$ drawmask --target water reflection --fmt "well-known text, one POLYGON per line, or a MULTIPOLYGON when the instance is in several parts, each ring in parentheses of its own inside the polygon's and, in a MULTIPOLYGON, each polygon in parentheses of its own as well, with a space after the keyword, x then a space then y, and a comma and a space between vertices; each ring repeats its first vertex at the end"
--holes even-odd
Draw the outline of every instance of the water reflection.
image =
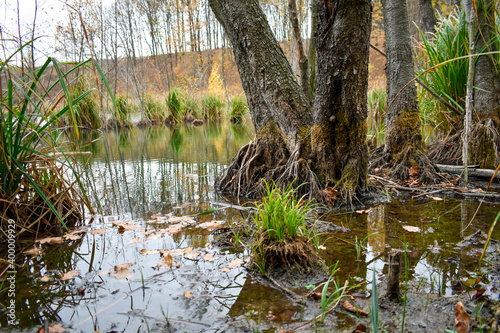
MULTIPOLYGON (((248 217, 246 212, 233 209, 222 209, 206 215, 191 217, 196 221, 173 235, 164 234, 154 239, 147 237, 165 227, 152 221, 152 214, 192 215, 216 207, 212 202, 225 200, 211 188, 216 176, 236 153, 238 149, 252 138, 251 128, 227 124, 207 125, 198 128, 157 126, 141 129, 84 134, 82 140, 89 143, 85 148, 95 154, 86 167, 87 176, 91 180, 89 193, 95 205, 100 201, 102 214, 89 227, 93 229, 106 228, 104 235, 87 233, 79 240, 58 245, 42 246, 45 254, 35 257, 21 255, 19 264, 29 268, 17 276, 19 320, 19 328, 39 327, 45 321, 62 323, 76 332, 105 331, 167 331, 171 329, 183 331, 214 331, 253 311, 259 313, 253 319, 272 330, 280 326, 280 322, 269 322, 266 315, 269 310, 286 321, 306 320, 317 314, 319 307, 304 308, 291 302, 280 292, 249 277, 243 268, 220 271, 236 258, 245 258, 249 253, 213 247, 211 243, 216 236, 210 231, 198 227, 199 223, 215 220, 239 223, 248 217), (188 247, 199 254, 192 257, 173 257, 179 268, 169 268, 162 264, 160 254, 142 255, 140 250, 183 249, 188 247), (126 263, 132 263, 133 274, 124 279, 117 279, 104 273, 126 263), (112 223, 131 219, 140 226, 132 230, 122 232, 112 223), (80 270, 80 276, 73 280, 60 281, 60 274, 72 270, 80 270), (201 259, 206 253, 218 258, 211 261, 201 259), (50 276, 48 283, 41 280, 42 276, 50 276)), ((389 250, 407 248, 409 279, 420 291, 449 296, 456 292, 457 282, 467 289, 466 279, 472 279, 481 248, 470 244, 459 246, 460 242, 480 230, 487 231, 499 208, 496 204, 446 199, 442 201, 422 200, 397 201, 380 204, 366 214, 337 212, 321 219, 344 227, 345 231, 324 233, 321 240, 327 248, 321 253, 329 266, 339 261, 338 281, 359 282, 359 278, 369 282, 360 288, 370 289, 373 268, 379 273, 387 272, 387 254, 389 250), (366 242, 358 257, 355 245, 356 239, 361 240, 375 232, 366 242), (403 226, 419 227, 421 232, 408 232, 403 226)), ((0 324, 5 327, 4 311, 0 309, 0 324)), ((0 300, 4 299, 5 291, 0 291, 0 300)))

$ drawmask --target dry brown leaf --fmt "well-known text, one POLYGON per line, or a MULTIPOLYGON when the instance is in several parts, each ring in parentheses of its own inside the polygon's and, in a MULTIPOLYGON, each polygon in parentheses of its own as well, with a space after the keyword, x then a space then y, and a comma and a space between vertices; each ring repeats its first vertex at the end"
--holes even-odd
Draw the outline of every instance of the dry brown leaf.
POLYGON ((99 234, 104 234, 106 232, 107 228, 100 228, 102 229, 97 229, 93 230, 90 232, 92 235, 99 234))
POLYGON ((139 227, 139 225, 131 221, 127 221, 129 222, 113 222, 112 224, 113 226, 117 226, 120 230, 121 231, 133 230, 139 227))
POLYGON ((362 315, 367 316, 369 315, 369 313, 360 309, 357 308, 353 305, 348 302, 347 300, 342 303, 342 307, 347 311, 353 313, 362 315))
POLYGON ((161 234, 153 234, 149 236, 148 235, 147 240, 152 240, 157 239, 161 237, 161 234))
POLYGON ((198 225, 196 226, 198 227, 206 229, 211 230, 215 229, 226 223, 226 221, 212 221, 208 222, 205 222, 198 225))
POLYGON ((236 268, 241 266, 244 262, 242 259, 238 258, 237 258, 232 261, 228 263, 227 267, 230 269, 236 268))
POLYGON ((168 266, 172 266, 173 262, 174 264, 172 256, 169 254, 165 254, 167 255, 164 255, 162 259, 163 263, 167 265, 168 266))
POLYGON ((81 238, 81 236, 74 234, 68 234, 70 233, 63 235, 64 239, 69 240, 77 240, 81 238))
POLYGON ((63 281, 69 280, 72 279, 77 276, 80 275, 80 271, 78 270, 74 270, 60 275, 60 280, 63 281))
POLYGON ((129 275, 135 273, 135 271, 133 270, 123 269, 121 270, 120 270, 115 273, 114 273, 109 274, 109 276, 114 277, 118 279, 124 278, 129 275))
POLYGON ((435 201, 443 201, 443 198, 442 197, 430 196, 426 196, 429 198, 435 201))
POLYGON ((50 281, 50 276, 46 275, 42 276, 40 280, 43 282, 47 282, 50 281))
POLYGON ((371 209, 367 209, 365 210, 356 210, 356 213, 361 214, 368 214, 369 212, 373 212, 372 211, 371 209))
POLYGON ((75 229, 70 231, 66 234, 71 234, 76 235, 81 234, 86 232, 86 230, 82 229, 75 229))
POLYGON ((38 248, 34 248, 29 250, 23 252, 23 253, 34 256, 37 256, 43 253, 44 252, 40 249, 38 248))
POLYGON ((144 255, 157 254, 161 252, 158 250, 153 250, 141 249, 140 252, 141 255, 144 255))
POLYGON ((164 250, 160 250, 160 252, 163 256, 167 254, 171 254, 173 256, 171 257, 181 256, 192 251, 192 247, 187 247, 189 248, 183 248, 171 250, 166 249, 164 250))
POLYGON ((192 252, 187 253, 183 256, 188 259, 193 259, 200 255, 200 252, 194 251, 192 252))
POLYGON ((41 244, 47 243, 48 244, 59 244, 63 242, 63 238, 61 237, 48 237, 35 241, 38 242, 41 244))
POLYGON ((203 260, 208 261, 210 262, 214 260, 219 259, 219 257, 214 257, 214 255, 210 253, 209 253, 202 257, 203 260))
POLYGON ((462 303, 458 302, 455 306, 455 328, 458 333, 465 333, 469 332, 469 320, 470 316, 465 309, 462 303))
POLYGON ((422 230, 418 227, 410 226, 403 226, 403 230, 404 229, 410 232, 419 232, 422 230))
POLYGON ((140 237, 138 237, 134 238, 130 239, 130 240, 129 242, 133 244, 135 243, 135 244, 139 243, 141 239, 140 237))
POLYGON ((219 271, 228 273, 231 271, 226 267, 224 268, 219 269, 219 271))
POLYGON ((365 325, 361 324, 359 324, 352 333, 366 333, 367 331, 367 329, 365 325))
POLYGON ((107 275, 111 273, 113 271, 110 269, 106 271, 102 271, 98 273, 96 274, 98 275, 107 275))
POLYGON ((185 297, 189 299, 192 298, 192 295, 190 291, 186 291, 184 294, 185 297))
POLYGON ((114 266, 114 270, 117 272, 122 270, 126 270, 129 267, 136 264, 136 262, 132 263, 130 263, 114 266))
POLYGON ((338 190, 335 189, 331 187, 328 187, 324 189, 319 191, 320 194, 324 196, 327 201, 331 204, 334 204, 334 202, 336 199, 339 193, 338 190))
POLYGON ((409 170, 409 175, 413 177, 417 176, 420 170, 419 169, 417 166, 412 166, 409 170))
MULTIPOLYGON (((61 333, 66 332, 62 324, 55 324, 51 326, 49 326, 48 331, 48 333, 61 333)), ((43 327, 39 329, 37 333, 45 333, 45 331, 44 327, 43 327)))

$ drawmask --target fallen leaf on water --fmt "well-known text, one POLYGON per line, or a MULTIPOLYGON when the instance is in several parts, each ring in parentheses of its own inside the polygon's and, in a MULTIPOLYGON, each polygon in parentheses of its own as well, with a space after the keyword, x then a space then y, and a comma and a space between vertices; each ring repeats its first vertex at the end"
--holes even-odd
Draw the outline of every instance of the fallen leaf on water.
POLYGON ((186 291, 184 294, 185 297, 189 299, 192 298, 192 295, 190 291, 186 291))
POLYGON ((412 166, 409 170, 409 175, 413 177, 418 175, 419 171, 419 168, 415 166, 412 166))
POLYGON ((47 237, 49 238, 45 238, 35 241, 38 242, 41 244, 47 243, 48 244, 59 244, 63 242, 63 238, 61 237, 47 237))
POLYGON ((200 255, 200 252, 194 251, 192 252, 190 252, 185 254, 185 258, 192 259, 193 259, 200 255))
POLYGON ((60 280, 63 281, 69 280, 72 279, 77 276, 80 275, 80 271, 78 270, 74 270, 60 275, 60 280))
POLYGON ((429 198, 435 201, 443 201, 443 198, 442 197, 430 196, 426 196, 429 198))
POLYGON ((360 309, 349 303, 347 300, 342 303, 342 307, 349 312, 366 316, 370 315, 369 314, 369 313, 360 309))
POLYGON ((23 253, 34 256, 37 256, 43 253, 44 252, 40 249, 38 248, 34 248, 29 250, 23 252, 23 253))
POLYGON ((114 270, 117 272, 122 270, 126 270, 129 267, 136 264, 136 262, 132 263, 130 263, 119 265, 114 266, 114 270))
POLYGON ((67 240, 77 240, 81 238, 81 236, 74 234, 65 234, 63 237, 67 240))
POLYGON ((232 261, 228 263, 227 267, 230 269, 236 268, 241 266, 244 262, 242 259, 238 258, 237 258, 232 261))
POLYGON ((279 315, 275 315, 271 313, 268 313, 267 316, 268 319, 271 320, 281 320, 280 316, 279 315))
POLYGON ((107 275, 111 273, 113 271, 110 269, 106 271, 102 271, 98 273, 96 274, 98 275, 107 275))
POLYGON ((106 232, 107 228, 100 228, 102 229, 97 229, 93 230, 90 232, 92 235, 99 234, 104 234, 106 232))
POLYGON ((160 252, 162 255, 163 256, 167 254, 169 254, 173 257, 177 256, 181 256, 192 251, 193 248, 191 247, 186 247, 188 248, 183 248, 170 250, 166 249, 164 250, 160 250, 160 252))
POLYGON ((219 271, 228 273, 231 271, 227 268, 228 267, 219 269, 219 271))
POLYGON ((123 269, 121 270, 120 270, 115 273, 108 274, 110 275, 108 276, 114 277, 118 279, 124 278, 129 275, 134 273, 135 271, 133 270, 123 269))
POLYGON ((158 250, 153 250, 141 249, 140 252, 140 254, 144 255, 157 254, 161 252, 158 250))
POLYGON ((49 327, 48 328, 48 332, 45 332, 45 328, 43 327, 42 327, 36 332, 39 333, 61 333, 66 332, 66 331, 62 325, 63 324, 55 324, 49 327))
POLYGON ((210 262, 214 260, 219 259, 219 257, 213 257, 215 256, 211 253, 209 253, 202 257, 203 260, 208 261, 210 262))
POLYGON ((42 276, 40 280, 43 282, 47 282, 50 281, 50 276, 46 275, 42 276))
POLYGON ((471 299, 473 301, 480 298, 486 291, 484 288, 480 288, 482 289, 475 290, 475 291, 471 299))
POLYGON ((133 230, 139 227, 139 225, 131 221, 127 222, 113 222, 112 224, 113 226, 117 226, 121 232, 122 231, 133 230))
POLYGON ((173 263, 173 259, 171 255, 169 254, 165 254, 167 255, 164 255, 162 259, 163 263, 167 265, 167 266, 171 266, 173 263))
POLYGON ((462 303, 458 302, 455 306, 455 328, 458 333, 467 333, 469 330, 469 318, 470 316, 465 309, 462 303))
POLYGON ((369 212, 373 212, 372 211, 371 209, 367 209, 365 210, 356 210, 356 213, 361 214, 368 214, 369 212))
POLYGON ((205 222, 198 225, 197 226, 197 227, 206 229, 211 230, 215 229, 226 223, 226 221, 212 221, 208 222, 205 222))
POLYGON ((84 229, 75 229, 70 231, 66 234, 71 234, 75 235, 84 233, 87 231, 84 229))
POLYGON ((418 227, 410 226, 403 226, 403 230, 404 229, 410 232, 419 232, 422 230, 418 227))
POLYGON ((131 239, 130 240, 129 242, 132 243, 139 243, 141 238, 139 237, 131 239))

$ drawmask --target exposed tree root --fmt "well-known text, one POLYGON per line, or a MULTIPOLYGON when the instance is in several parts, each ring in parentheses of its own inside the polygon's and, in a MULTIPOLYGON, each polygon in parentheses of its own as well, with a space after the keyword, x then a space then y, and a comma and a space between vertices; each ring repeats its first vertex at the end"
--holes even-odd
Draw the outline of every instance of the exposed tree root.
POLYGON ((372 173, 376 167, 382 170, 386 170, 386 174, 389 178, 398 180, 403 182, 409 180, 411 176, 417 177, 422 184, 435 184, 440 183, 443 179, 434 163, 432 162, 424 151, 420 149, 416 149, 411 146, 407 146, 404 150, 392 156, 381 147, 373 151, 373 158, 370 170, 372 173), (410 172, 414 172, 414 174, 410 176, 410 172))
POLYGON ((451 136, 445 140, 440 141, 428 147, 428 154, 430 159, 437 164, 458 165, 462 164, 462 146, 461 131, 451 136))
MULTIPOLYGON (((469 164, 478 164, 484 168, 496 168, 500 160, 500 136, 492 121, 489 120, 484 123, 476 123, 471 130, 470 137, 474 139, 470 143, 469 150, 470 154, 469 159, 469 164)), ((462 155, 463 144, 462 139, 462 131, 441 142, 434 144, 429 147, 429 158, 434 162, 440 164, 455 165, 459 165, 463 164, 462 155)))
POLYGON ((272 156, 275 151, 264 148, 263 144, 255 143, 252 142, 242 147, 229 166, 216 181, 216 188, 223 192, 232 194, 239 197, 256 198, 261 196, 265 187, 264 181, 270 183, 274 181, 279 188, 285 188, 291 184, 298 189, 299 195, 309 194, 309 199, 314 198, 320 189, 319 181, 315 174, 311 169, 307 161, 299 157, 299 148, 288 157, 282 150, 277 156, 272 156))

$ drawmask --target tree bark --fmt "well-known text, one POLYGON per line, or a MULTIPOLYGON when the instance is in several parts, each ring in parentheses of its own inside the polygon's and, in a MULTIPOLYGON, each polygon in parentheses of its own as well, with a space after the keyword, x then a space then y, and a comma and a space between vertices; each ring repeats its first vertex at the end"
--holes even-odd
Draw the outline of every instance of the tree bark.
POLYGON ((432 0, 419 0, 420 6, 421 23, 420 27, 424 33, 434 33, 435 31, 435 26, 437 23, 437 21, 432 4, 432 0))
POLYGON ((349 201, 355 194, 366 191, 368 156, 366 140, 367 130, 367 104, 369 41, 371 29, 371 4, 369 0, 347 0, 343 1, 318 1, 317 10, 318 22, 316 44, 316 80, 313 113, 314 126, 311 131, 311 137, 319 180, 328 186, 334 186, 344 191, 343 195, 349 201))
POLYGON ((257 190, 262 187, 262 180, 275 180, 278 186, 308 184, 299 188, 302 193, 306 192, 315 197, 321 197, 320 188, 334 186, 339 190, 344 203, 350 203, 360 194, 365 193, 367 186, 367 170, 368 158, 366 140, 368 53, 371 22, 371 6, 369 0, 317 1, 318 25, 316 55, 318 60, 314 106, 312 106, 298 83, 284 54, 272 33, 264 14, 257 0, 209 0, 210 6, 230 38, 256 132, 256 139, 241 150, 217 181, 215 186, 236 195, 255 196, 262 194, 257 190))
MULTIPOLYGON (((499 137, 500 123, 500 83, 497 65, 493 61, 494 56, 490 55, 481 55, 476 58, 474 69, 474 76, 473 107, 471 137, 469 144, 470 157, 469 162, 473 164, 478 164, 486 168, 495 168, 499 161, 499 151, 500 141, 499 137)), ((479 0, 474 2, 471 0, 465 0, 463 5, 466 11, 468 22, 476 22, 477 25, 474 30, 473 42, 474 48, 471 52, 477 54, 495 51, 498 51, 497 42, 490 42, 495 39, 495 14, 494 1, 490 0, 479 0)))
POLYGON ((420 182, 433 183, 437 181, 437 169, 428 159, 426 149, 421 136, 421 124, 420 120, 416 85, 411 81, 415 78, 407 9, 405 0, 383 0, 384 25, 386 38, 386 46, 387 60, 386 65, 387 87, 386 138, 382 162, 375 163, 375 165, 389 167, 389 176, 402 181, 409 180, 409 169, 419 170, 420 182))

